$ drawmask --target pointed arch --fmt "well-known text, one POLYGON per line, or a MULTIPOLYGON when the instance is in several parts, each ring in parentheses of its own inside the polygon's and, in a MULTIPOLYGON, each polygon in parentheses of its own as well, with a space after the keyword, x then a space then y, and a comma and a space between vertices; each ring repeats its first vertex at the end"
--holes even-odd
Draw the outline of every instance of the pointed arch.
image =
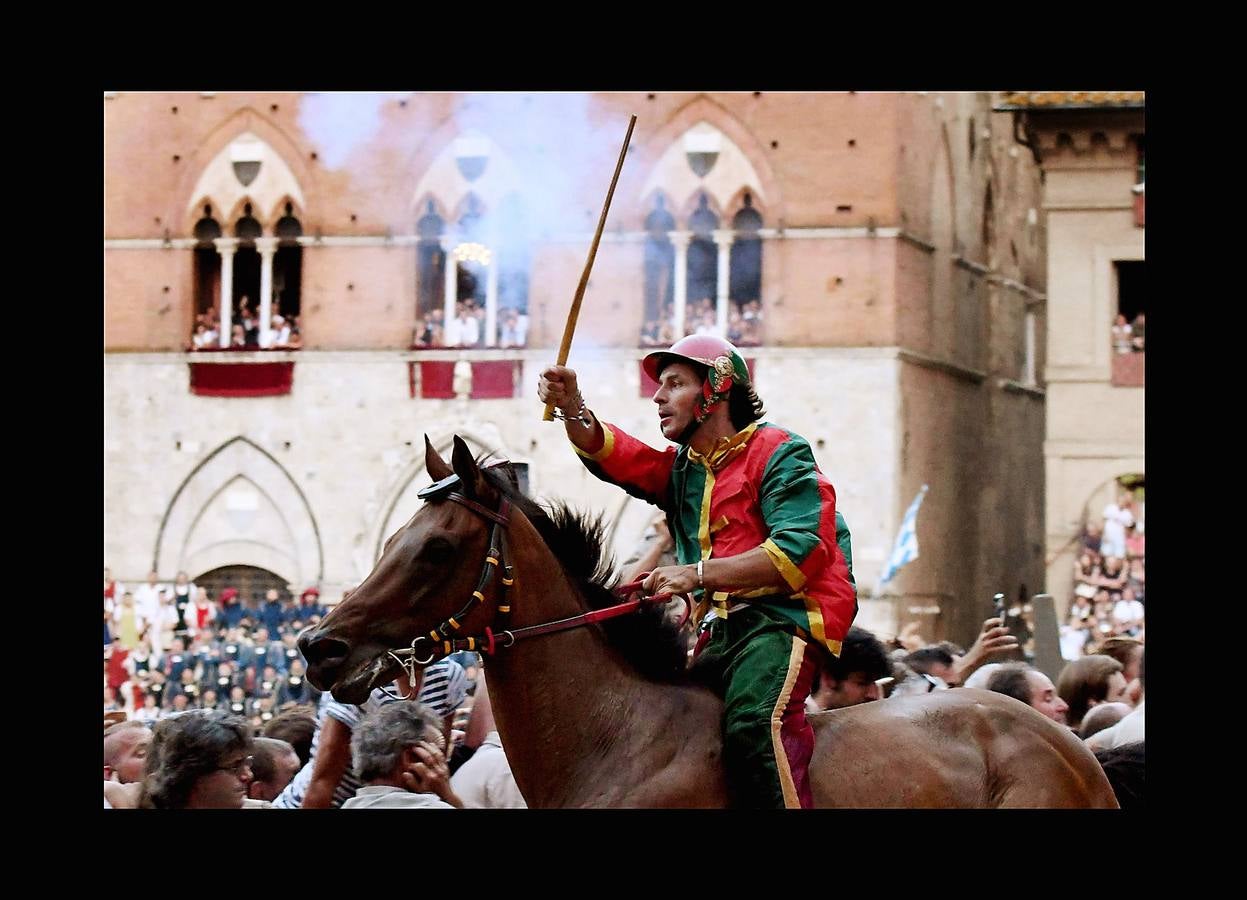
POLYGON ((226 441, 205 456, 178 486, 164 512, 154 547, 152 568, 158 571, 176 571, 206 564, 208 557, 222 564, 245 564, 291 573, 291 583, 316 583, 323 579, 324 556, 318 524, 307 498, 289 471, 268 451, 241 434, 226 441), (204 518, 239 477, 250 483, 269 505, 265 510, 282 523, 287 539, 277 555, 286 558, 280 569, 274 569, 273 534, 266 533, 263 541, 204 518), (229 560, 219 561, 223 546, 228 545, 229 560))
MULTIPOLYGON (((701 93, 679 109, 644 142, 644 158, 652 160, 650 172, 643 180, 639 196, 648 196, 652 190, 651 177, 660 166, 664 157, 685 133, 701 122, 706 122, 723 134, 742 155, 758 179, 755 201, 764 202, 774 218, 783 218, 784 200, 782 190, 762 143, 736 116, 714 99, 701 93)), ((730 197, 741 185, 733 185, 719 199, 721 207, 726 207, 730 197)))
POLYGON ((767 205, 760 201, 759 197, 746 186, 742 186, 729 199, 723 207, 723 217, 724 227, 730 227, 735 217, 746 208, 745 197, 749 195, 750 201, 749 206, 763 219, 764 225, 768 218, 767 205))
MULTIPOLYGON (((292 197, 302 209, 307 209, 303 187, 306 170, 293 143, 280 132, 266 129, 256 113, 249 117, 240 111, 210 136, 193 156, 187 167, 186 181, 178 184, 183 200, 206 194, 215 195, 221 204, 233 205, 243 193, 252 196, 257 212, 266 213, 283 194, 292 197), (256 180, 244 186, 235 177, 230 148, 241 142, 256 144, 261 155, 261 165, 256 180)), ((190 207, 185 205, 171 221, 179 221, 190 207)))
POLYGON ((691 230, 690 221, 693 214, 700 208, 702 195, 706 196, 706 206, 718 220, 717 228, 724 228, 729 220, 725 218, 720 201, 709 191, 704 191, 698 187, 681 202, 678 211, 673 211, 677 222, 677 228, 684 230, 691 230))
POLYGON ((412 222, 417 221, 427 215, 429 203, 433 204, 433 212, 446 223, 452 221, 452 216, 440 197, 430 190, 425 190, 416 200, 413 206, 414 216, 412 222))
POLYGON ((206 217, 204 212, 205 206, 210 206, 212 211, 211 217, 224 228, 221 206, 213 196, 204 194, 187 209, 185 215, 176 221, 181 221, 183 226, 180 232, 193 237, 195 228, 200 221, 206 217))
POLYGON ((289 214, 303 222, 306 215, 302 204, 302 200, 289 194, 284 194, 268 209, 263 211, 264 215, 255 216, 270 229, 275 228, 276 223, 287 215, 285 208, 288 203, 292 207, 289 214))
POLYGON ((243 194, 233 204, 228 215, 221 222, 222 226, 228 236, 232 236, 232 228, 239 220, 247 216, 246 208, 249 204, 251 208, 250 216, 260 222, 262 227, 271 227, 273 220, 263 218, 264 211, 258 208, 256 203, 249 194, 243 194))
POLYGON ((467 196, 474 195, 484 209, 496 209, 504 197, 521 189, 525 183, 519 170, 503 146, 488 135, 478 130, 463 131, 457 128, 447 134, 437 153, 426 164, 409 196, 412 210, 418 218, 423 207, 417 205, 422 198, 434 198, 441 209, 453 209, 457 211, 452 217, 456 221, 462 213, 467 196), (456 139, 471 136, 483 141, 488 151, 488 162, 482 174, 474 180, 467 180, 456 163, 454 150, 456 139))

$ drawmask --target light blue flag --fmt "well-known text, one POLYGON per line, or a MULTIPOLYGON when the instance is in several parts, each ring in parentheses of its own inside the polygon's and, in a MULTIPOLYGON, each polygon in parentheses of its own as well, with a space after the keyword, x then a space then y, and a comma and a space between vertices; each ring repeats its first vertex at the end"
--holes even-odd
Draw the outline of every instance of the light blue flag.
POLYGON ((918 557, 919 550, 916 532, 916 516, 928 490, 928 485, 924 484, 906 512, 897 535, 894 548, 881 578, 880 587, 889 582, 900 568, 918 557))

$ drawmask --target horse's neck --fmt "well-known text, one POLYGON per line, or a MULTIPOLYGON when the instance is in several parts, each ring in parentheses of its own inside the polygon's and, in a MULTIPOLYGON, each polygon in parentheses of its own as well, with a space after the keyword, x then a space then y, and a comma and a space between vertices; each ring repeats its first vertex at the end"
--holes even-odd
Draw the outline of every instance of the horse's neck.
MULTIPOLYGON (((488 684, 497 726, 516 780, 530 807, 580 805, 600 791, 603 778, 624 759, 640 762, 652 740, 648 726, 662 720, 662 705, 674 702, 657 686, 639 676, 607 644, 599 629, 590 625, 519 641, 511 648, 502 650, 487 662, 488 684), (636 713, 645 710, 644 722, 636 713)), ((512 626, 518 628, 547 623, 583 613, 589 607, 530 524, 523 521, 524 539, 516 542, 515 583, 511 590, 512 626)))

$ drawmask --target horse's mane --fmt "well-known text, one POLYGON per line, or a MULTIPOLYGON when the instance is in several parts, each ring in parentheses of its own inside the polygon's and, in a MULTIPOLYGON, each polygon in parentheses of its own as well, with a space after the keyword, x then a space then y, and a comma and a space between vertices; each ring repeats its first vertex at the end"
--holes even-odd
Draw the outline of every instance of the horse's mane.
MULTIPOLYGON (((486 480, 518 507, 534 526, 550 550, 576 584, 591 607, 597 610, 623 601, 611 591, 619 580, 614 560, 605 546, 606 527, 601 514, 580 513, 559 500, 545 506, 524 495, 512 479, 507 466, 480 469, 486 480)), ((655 605, 599 624, 608 640, 641 675, 657 680, 679 682, 686 680, 687 646, 680 631, 663 612, 663 606, 655 605)))

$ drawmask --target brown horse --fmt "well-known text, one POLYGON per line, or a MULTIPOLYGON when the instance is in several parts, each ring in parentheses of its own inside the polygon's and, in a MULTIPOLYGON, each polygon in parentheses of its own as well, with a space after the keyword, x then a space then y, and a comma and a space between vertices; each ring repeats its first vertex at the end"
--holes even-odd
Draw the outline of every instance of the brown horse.
MULTIPOLYGON (((524 629, 571 618, 612 602, 602 583, 610 568, 602 558, 600 523, 586 522, 562 507, 546 510, 519 494, 501 469, 481 469, 464 443, 456 436, 450 467, 426 440, 426 466, 435 483, 457 475, 433 493, 413 518, 387 541, 381 559, 363 583, 299 641, 312 683, 344 702, 362 702, 371 689, 396 677, 401 655, 423 664, 443 650, 441 636, 494 635, 494 653, 486 656, 494 714, 517 784, 531 807, 723 807, 730 803, 721 760, 722 701, 681 673, 683 651, 652 661, 622 649, 641 621, 662 622, 661 612, 531 636, 524 629), (514 582, 500 594, 506 575, 514 582)), ((818 740, 810 768, 815 805, 849 807, 1117 807, 1111 787, 1095 757, 1073 734, 1012 697, 958 688, 917 697, 870 703, 811 717, 818 740)))

